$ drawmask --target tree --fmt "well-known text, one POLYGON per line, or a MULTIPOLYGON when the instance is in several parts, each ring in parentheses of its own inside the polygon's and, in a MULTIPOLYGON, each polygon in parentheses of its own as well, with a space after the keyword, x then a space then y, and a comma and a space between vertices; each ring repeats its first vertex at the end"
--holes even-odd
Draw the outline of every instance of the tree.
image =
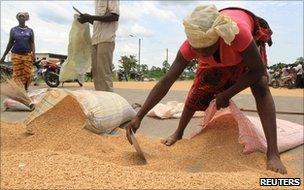
POLYGON ((148 75, 149 70, 147 65, 146 64, 143 64, 139 65, 139 71, 144 75, 148 75))
POLYGON ((191 60, 189 64, 185 69, 185 70, 180 77, 181 80, 188 79, 192 80, 193 78, 194 80, 195 75, 195 71, 197 66, 198 60, 196 59, 192 59, 194 60, 191 60))
POLYGON ((304 58, 302 57, 300 57, 296 59, 295 63, 299 64, 302 63, 303 65, 304 61, 304 58))
POLYGON ((168 69, 169 71, 170 65, 166 59, 162 64, 162 69, 163 73, 167 73, 168 69))
POLYGON ((129 55, 131 56, 121 56, 121 59, 119 61, 122 65, 123 68, 127 75, 129 75, 131 70, 133 70, 137 69, 137 60, 136 60, 134 55, 129 55))
POLYGON ((282 68, 286 66, 287 64, 279 62, 280 63, 275 64, 271 66, 270 65, 270 69, 276 70, 278 68, 282 68))
POLYGON ((164 74, 162 68, 156 67, 157 66, 152 66, 152 67, 149 72, 149 77, 156 78, 160 78, 164 76, 164 74))

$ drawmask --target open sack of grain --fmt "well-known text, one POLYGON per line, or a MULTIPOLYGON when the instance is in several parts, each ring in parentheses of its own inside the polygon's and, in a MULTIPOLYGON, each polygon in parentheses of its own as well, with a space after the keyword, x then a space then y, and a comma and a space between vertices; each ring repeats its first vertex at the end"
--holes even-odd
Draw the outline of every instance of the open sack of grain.
MULTIPOLYGON (((75 91, 56 89, 49 89, 38 104, 36 104, 35 110, 28 115, 24 122, 28 126, 27 129, 28 133, 35 133, 35 126, 29 124, 39 117, 43 117, 47 122, 49 115, 46 113, 50 110, 56 105, 61 103, 63 99, 69 96, 76 100, 79 104, 83 112, 86 116, 86 122, 84 127, 95 133, 109 133, 122 124, 128 121, 135 116, 135 111, 127 101, 122 97, 117 94, 109 92, 99 91, 79 90, 75 91)), ((72 119, 76 116, 72 115, 69 117, 72 119)), ((59 118, 60 113, 56 113, 59 118)))
MULTIPOLYGON (((267 149, 267 144, 262 125, 259 117, 245 116, 231 99, 229 107, 218 111, 217 112, 215 100, 213 100, 206 111, 204 120, 201 126, 197 128, 191 136, 193 137, 204 131, 205 129, 209 127, 211 123, 218 123, 237 122, 239 133, 239 143, 244 146, 243 153, 250 153, 256 151, 260 151, 266 153, 267 149)), ((279 152, 283 152, 303 144, 304 142, 304 133, 303 135, 304 127, 301 125, 281 119, 277 119, 277 132, 278 146, 279 152)))

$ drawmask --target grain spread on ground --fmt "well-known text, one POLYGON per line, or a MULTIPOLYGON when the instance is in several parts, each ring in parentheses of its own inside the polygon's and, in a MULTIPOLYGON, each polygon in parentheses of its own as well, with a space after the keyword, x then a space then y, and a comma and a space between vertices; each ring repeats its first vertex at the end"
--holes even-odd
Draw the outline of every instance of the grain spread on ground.
MULTIPOLYGON (((138 134, 137 139, 145 153, 148 163, 144 165, 131 145, 127 141, 123 130, 118 130, 116 135, 97 135, 83 128, 85 116, 76 100, 69 96, 51 109, 31 122, 28 127, 35 131, 33 135, 28 134, 24 125, 18 124, 1 123, 1 189, 34 189, 62 188, 69 189, 84 189, 88 188, 101 189, 111 189, 116 188, 132 189, 136 188, 143 189, 200 189, 207 188, 238 189, 259 188, 259 177, 281 177, 294 176, 293 169, 287 165, 289 174, 284 176, 265 170, 265 156, 261 153, 253 153, 249 155, 242 154, 242 148, 237 139, 238 133, 235 121, 228 118, 225 123, 212 123, 210 128, 191 140, 185 139, 178 142, 173 147, 167 147, 161 144, 159 139, 154 139, 138 134)), ((282 155, 283 163, 292 160, 294 155, 282 155)))

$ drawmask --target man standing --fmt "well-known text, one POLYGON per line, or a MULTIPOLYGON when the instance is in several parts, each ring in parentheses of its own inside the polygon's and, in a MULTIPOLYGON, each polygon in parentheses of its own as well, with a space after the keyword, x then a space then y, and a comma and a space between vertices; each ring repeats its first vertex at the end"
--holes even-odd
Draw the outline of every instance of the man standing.
POLYGON ((95 15, 81 14, 79 19, 78 19, 80 23, 90 22, 93 26, 93 31, 92 42, 93 46, 92 51, 92 71, 94 83, 95 90, 102 91, 113 91, 112 73, 113 61, 113 53, 115 46, 115 42, 116 32, 118 28, 119 12, 119 1, 115 0, 95 0, 95 15))

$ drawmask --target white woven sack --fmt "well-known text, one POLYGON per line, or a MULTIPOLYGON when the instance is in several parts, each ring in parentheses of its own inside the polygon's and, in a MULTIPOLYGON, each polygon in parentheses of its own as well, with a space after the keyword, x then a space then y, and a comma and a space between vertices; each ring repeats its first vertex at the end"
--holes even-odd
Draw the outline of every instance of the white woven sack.
POLYGON ((124 98, 117 94, 109 92, 102 91, 98 91, 80 90, 75 91, 56 89, 52 89, 47 91, 45 95, 40 102, 36 105, 35 110, 28 115, 24 122, 27 126, 27 131, 30 133, 34 133, 36 130, 28 125, 39 116, 44 114, 51 109, 57 104, 64 98, 69 95, 76 99, 80 105, 83 111, 87 117, 85 128, 95 133, 110 133, 114 129, 118 127, 122 124, 132 119, 136 114, 134 110, 128 102, 124 98))
POLYGON ((69 91, 69 93, 73 95, 77 100, 80 104, 82 106, 83 110, 87 117, 87 121, 85 127, 95 133, 110 133, 114 129, 126 122, 130 120, 134 117, 136 113, 129 103, 125 99, 119 95, 111 92, 99 91, 77 90, 79 91, 69 91))
POLYGON ((91 64, 91 41, 89 25, 88 23, 80 24, 77 19, 79 15, 74 15, 74 20, 69 34, 68 57, 62 65, 60 72, 59 80, 62 82, 72 80, 78 79, 82 83, 84 82, 84 78, 86 71, 90 70, 91 64))

